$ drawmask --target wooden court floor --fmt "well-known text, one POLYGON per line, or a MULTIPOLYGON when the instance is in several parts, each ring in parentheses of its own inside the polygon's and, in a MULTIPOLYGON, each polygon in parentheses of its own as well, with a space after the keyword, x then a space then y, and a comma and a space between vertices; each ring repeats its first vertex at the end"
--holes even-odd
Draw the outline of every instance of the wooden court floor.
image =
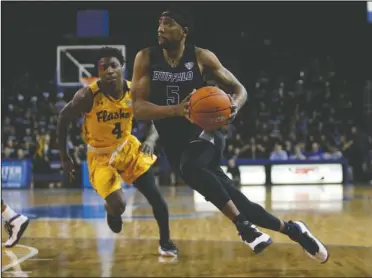
MULTIPOLYGON (((268 230, 275 243, 260 255, 254 255, 246 245, 240 242, 233 225, 200 196, 188 188, 173 188, 165 187, 163 191, 168 203, 171 216, 171 236, 181 251, 178 259, 167 259, 159 257, 157 253, 158 241, 158 229, 151 210, 147 202, 139 192, 131 189, 126 191, 128 205, 124 217, 124 227, 121 234, 115 236, 106 225, 103 203, 93 190, 32 190, 28 191, 4 190, 2 194, 5 201, 16 210, 21 211, 30 217, 32 221, 19 245, 11 249, 2 249, 2 276, 7 277, 138 277, 235 276, 286 277, 290 276, 311 277, 372 277, 372 186, 367 187, 332 185, 310 185, 306 186, 276 186, 269 188, 262 186, 246 186, 241 189, 244 194, 284 220, 303 220, 322 241, 328 246, 331 256, 328 262, 322 266, 306 256, 299 245, 292 243, 287 237, 268 230)), ((2 242, 6 241, 6 234, 2 227, 2 242)))

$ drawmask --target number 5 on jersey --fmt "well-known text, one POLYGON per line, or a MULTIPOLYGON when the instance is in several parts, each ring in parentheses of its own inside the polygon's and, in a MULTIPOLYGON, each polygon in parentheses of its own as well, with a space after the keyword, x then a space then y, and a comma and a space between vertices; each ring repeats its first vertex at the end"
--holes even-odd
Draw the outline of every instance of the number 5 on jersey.
POLYGON ((112 134, 116 136, 116 139, 120 139, 122 137, 122 133, 121 124, 120 122, 116 123, 115 122, 115 126, 113 130, 112 129, 112 134))
POLYGON ((166 102, 167 100, 167 105, 175 105, 179 104, 180 99, 179 92, 179 86, 167 86, 166 88, 167 92, 166 90, 167 97, 166 102))

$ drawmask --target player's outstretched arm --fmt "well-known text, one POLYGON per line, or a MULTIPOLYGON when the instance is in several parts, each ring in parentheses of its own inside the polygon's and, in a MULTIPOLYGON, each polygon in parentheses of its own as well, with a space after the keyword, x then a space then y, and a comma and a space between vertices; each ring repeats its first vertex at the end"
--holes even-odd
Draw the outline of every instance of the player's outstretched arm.
POLYGON ((74 96, 72 100, 64 107, 60 113, 58 122, 57 131, 57 135, 60 151, 62 162, 68 158, 67 146, 67 142, 68 128, 70 123, 78 118, 82 113, 86 113, 90 111, 93 105, 93 95, 88 87, 84 87, 79 90, 74 96))
POLYGON ((232 97, 237 106, 238 110, 244 105, 247 100, 247 92, 243 85, 239 81, 229 70, 224 67, 214 53, 208 50, 200 48, 197 48, 196 51, 197 58, 199 63, 202 68, 202 72, 206 72, 212 76, 217 83, 223 87, 228 89, 227 93, 232 93, 232 97))
POLYGON ((135 58, 131 88, 133 99, 133 103, 134 115, 136 119, 141 120, 153 120, 171 117, 180 116, 184 116, 185 111, 183 103, 177 105, 161 106, 154 104, 148 101, 150 90, 150 79, 149 72, 150 68, 149 61, 149 49, 144 49, 137 54, 135 58))
POLYGON ((159 137, 159 135, 157 131, 153 122, 154 121, 145 121, 144 123, 144 127, 145 141, 152 142, 155 144, 159 137))

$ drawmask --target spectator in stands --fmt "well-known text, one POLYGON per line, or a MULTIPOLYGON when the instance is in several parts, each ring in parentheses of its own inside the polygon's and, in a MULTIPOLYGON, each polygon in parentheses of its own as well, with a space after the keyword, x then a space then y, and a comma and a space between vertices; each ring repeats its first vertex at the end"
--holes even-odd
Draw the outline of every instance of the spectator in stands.
POLYGON ((321 150, 325 151, 329 150, 329 143, 326 136, 327 135, 321 134, 319 139, 319 143, 320 149, 323 149, 321 150))
POLYGON ((313 160, 321 160, 323 157, 324 152, 319 148, 319 144, 315 142, 313 142, 311 146, 311 150, 308 154, 308 159, 313 160))
POLYGON ((47 156, 49 148, 49 136, 45 135, 45 133, 41 134, 37 134, 36 137, 37 142, 35 155, 33 160, 34 164, 34 172, 39 173, 49 173, 50 171, 50 166, 48 156, 47 156))
POLYGON ((13 158, 13 154, 10 148, 8 147, 2 148, 3 152, 2 153, 2 157, 7 158, 5 159, 9 159, 13 158))
POLYGON ((301 151, 301 146, 302 145, 298 144, 296 145, 295 145, 293 154, 291 156, 290 154, 290 159, 297 160, 305 160, 306 158, 305 154, 301 151))
POLYGON ((13 144, 14 141, 10 139, 8 139, 5 147, 7 151, 7 155, 9 158, 13 158, 17 155, 16 154, 14 146, 14 142, 13 144))
POLYGON ((59 92, 57 95, 57 100, 55 106, 58 112, 58 113, 64 108, 67 103, 63 98, 64 98, 64 94, 63 92, 59 92))
POLYGON ((342 152, 343 152, 344 156, 348 156, 349 150, 352 145, 353 145, 353 141, 352 140, 348 140, 345 135, 341 135, 339 141, 339 147, 342 152))
POLYGON ((288 158, 288 156, 286 152, 282 149, 282 145, 280 143, 276 143, 274 147, 274 149, 271 153, 270 158, 270 160, 287 160, 288 158))
POLYGON ((18 149, 17 152, 17 159, 21 160, 25 158, 25 154, 23 149, 18 149))
POLYGON ((335 146, 333 145, 329 147, 330 152, 324 153, 323 158, 329 160, 333 160, 342 158, 342 156, 343 156, 341 151, 339 151, 339 149, 335 146))
POLYGON ((286 140, 284 143, 285 147, 284 149, 286 152, 289 157, 292 152, 292 142, 290 140, 286 140))

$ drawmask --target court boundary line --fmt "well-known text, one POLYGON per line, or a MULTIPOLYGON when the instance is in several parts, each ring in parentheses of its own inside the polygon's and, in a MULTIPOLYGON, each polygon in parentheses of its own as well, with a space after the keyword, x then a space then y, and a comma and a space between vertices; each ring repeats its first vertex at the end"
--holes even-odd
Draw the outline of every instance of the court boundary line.
MULTIPOLYGON (((18 247, 24 248, 29 250, 29 253, 22 257, 18 258, 17 259, 17 260, 11 262, 3 267, 2 266, 1 272, 4 272, 29 259, 35 256, 39 253, 39 250, 36 248, 30 246, 22 245, 19 244, 15 246, 18 247)), ((2 243, 2 247, 3 246, 6 244, 2 243)))
MULTIPOLYGON (((227 243, 232 242, 239 242, 244 243, 240 240, 232 240, 234 239, 228 240, 206 239, 182 239, 172 238, 173 241, 196 241, 215 242, 223 242, 227 243)), ((372 245, 351 245, 333 244, 325 244, 326 246, 339 247, 348 247, 367 248, 372 248, 372 245)), ((148 238, 116 238, 116 240, 143 240, 159 240, 159 238, 157 237, 150 237, 148 238)), ((276 241, 272 243, 275 245, 298 245, 298 243, 292 242, 276 241)))
MULTIPOLYGON (((226 239, 221 240, 217 239, 188 239, 172 238, 173 241, 202 241, 206 242, 237 243, 242 243, 242 240, 226 239)), ((51 239, 56 240, 88 240, 86 239, 95 240, 108 240, 115 239, 113 238, 102 238, 98 237, 94 238, 79 237, 73 238, 64 238, 46 237, 42 237, 47 240, 51 239)), ((144 238, 140 237, 136 238, 137 237, 115 237, 116 242, 118 240, 136 241, 134 240, 147 241, 154 241, 152 240, 158 241, 160 237, 148 237, 144 238)), ((347 247, 368 248, 372 248, 372 245, 359 245, 345 244, 347 245, 341 244, 335 244, 331 243, 333 244, 325 244, 328 248, 328 246, 337 247, 347 247)), ((278 241, 273 242, 274 245, 298 245, 298 243, 292 242, 278 241)), ((32 237, 22 237, 25 238, 32 239, 36 239, 38 238, 32 237)))

